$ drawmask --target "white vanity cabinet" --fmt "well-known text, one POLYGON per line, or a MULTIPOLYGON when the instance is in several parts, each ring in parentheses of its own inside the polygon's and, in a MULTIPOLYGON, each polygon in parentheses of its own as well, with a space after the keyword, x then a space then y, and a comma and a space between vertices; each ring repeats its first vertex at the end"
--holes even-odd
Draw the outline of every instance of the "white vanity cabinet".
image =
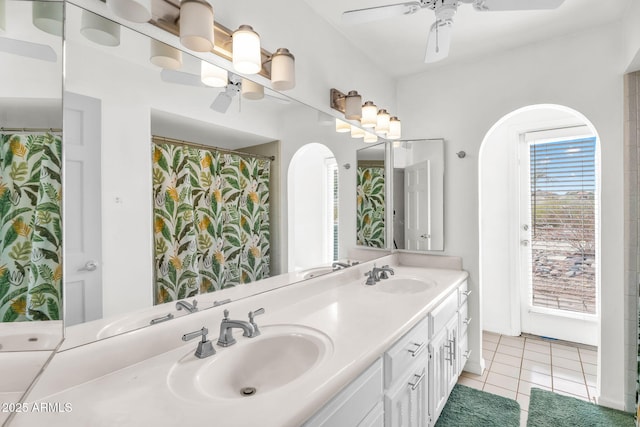
POLYGON ((429 423, 428 387, 429 373, 429 356, 428 349, 429 327, 429 318, 427 317, 420 322, 392 346, 384 355, 385 385, 384 405, 385 411, 385 427, 427 427, 429 423))

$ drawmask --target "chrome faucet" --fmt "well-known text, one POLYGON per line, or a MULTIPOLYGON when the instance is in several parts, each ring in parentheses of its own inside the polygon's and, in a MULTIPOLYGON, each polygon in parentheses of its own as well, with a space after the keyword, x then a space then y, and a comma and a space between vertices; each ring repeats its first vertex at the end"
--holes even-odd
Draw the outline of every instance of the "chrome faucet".
POLYGON ((381 279, 388 279, 389 277, 387 273, 389 273, 393 276, 395 274, 393 269, 388 266, 390 265, 384 265, 380 268, 376 268, 374 265, 373 272, 374 276, 376 277, 376 281, 378 281, 381 279))
POLYGON ((255 323, 254 318, 255 316, 260 315, 265 313, 265 309, 264 308, 260 308, 254 311, 251 311, 248 313, 249 321, 254 330, 253 334, 250 336, 253 337, 257 336, 261 333, 257 324, 255 323))
POLYGON ((229 319, 229 311, 225 309, 224 314, 220 327, 220 334, 217 342, 218 346, 227 347, 237 343, 232 333, 232 328, 239 328, 243 329, 243 336, 248 337, 256 337, 254 327, 249 322, 229 319))
POLYGON ((201 341, 198 344, 195 354, 196 357, 201 358, 205 358, 212 355, 216 353, 211 341, 207 339, 208 329, 205 327, 201 328, 203 329, 182 335, 182 341, 187 341, 198 337, 202 337, 201 341))
POLYGON ((190 313, 193 313, 198 311, 197 305, 197 301, 198 300, 194 299, 192 304, 188 302, 183 300, 176 302, 176 309, 179 310, 184 309, 190 313))
POLYGON ((350 267, 350 264, 336 261, 332 263, 332 268, 335 270, 337 270, 350 267))

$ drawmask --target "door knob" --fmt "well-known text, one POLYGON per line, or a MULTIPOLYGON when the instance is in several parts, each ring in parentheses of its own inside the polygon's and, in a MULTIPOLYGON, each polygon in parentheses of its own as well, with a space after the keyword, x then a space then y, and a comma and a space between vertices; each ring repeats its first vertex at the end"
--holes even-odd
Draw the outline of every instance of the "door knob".
POLYGON ((86 264, 82 267, 77 270, 79 271, 90 271, 88 272, 95 271, 98 267, 98 265, 96 261, 90 260, 92 261, 87 261, 86 264))
POLYGON ((425 234, 420 235, 421 238, 426 239, 430 238, 430 235, 425 233, 425 234))

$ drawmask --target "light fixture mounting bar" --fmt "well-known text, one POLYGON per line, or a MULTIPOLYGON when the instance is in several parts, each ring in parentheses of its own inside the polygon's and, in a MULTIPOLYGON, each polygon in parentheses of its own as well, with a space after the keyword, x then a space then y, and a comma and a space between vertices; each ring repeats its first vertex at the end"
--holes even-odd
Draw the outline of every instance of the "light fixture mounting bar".
MULTIPOLYGON (((153 0, 152 5, 152 18, 149 23, 178 37, 179 37, 179 5, 170 0, 153 0)), ((233 31, 214 20, 214 46, 211 52, 231 62, 232 62, 232 35, 233 31)), ((272 53, 261 47, 261 58, 262 68, 258 74, 270 80, 271 78, 271 61, 272 53)))
POLYGON ((346 96, 347 95, 336 89, 332 88, 330 91, 330 107, 333 109, 345 114, 346 108, 346 96))

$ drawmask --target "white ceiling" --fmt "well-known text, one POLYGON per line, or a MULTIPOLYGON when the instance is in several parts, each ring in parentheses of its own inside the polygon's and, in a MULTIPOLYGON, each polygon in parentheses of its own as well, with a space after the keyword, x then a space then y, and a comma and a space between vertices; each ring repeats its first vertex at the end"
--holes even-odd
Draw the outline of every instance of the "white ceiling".
POLYGON ((343 11, 398 3, 402 0, 305 0, 310 7, 338 30, 358 49, 362 51, 377 65, 393 76, 409 75, 435 67, 473 59, 489 54, 515 49, 522 46, 604 25, 620 19, 633 0, 566 0, 558 9, 547 11, 491 12, 476 12, 470 4, 461 4, 454 18, 453 33, 449 57, 437 63, 425 64, 424 59, 427 36, 431 25, 435 20, 432 10, 424 9, 412 15, 407 15, 370 23, 350 26, 341 24, 341 15, 343 11))

